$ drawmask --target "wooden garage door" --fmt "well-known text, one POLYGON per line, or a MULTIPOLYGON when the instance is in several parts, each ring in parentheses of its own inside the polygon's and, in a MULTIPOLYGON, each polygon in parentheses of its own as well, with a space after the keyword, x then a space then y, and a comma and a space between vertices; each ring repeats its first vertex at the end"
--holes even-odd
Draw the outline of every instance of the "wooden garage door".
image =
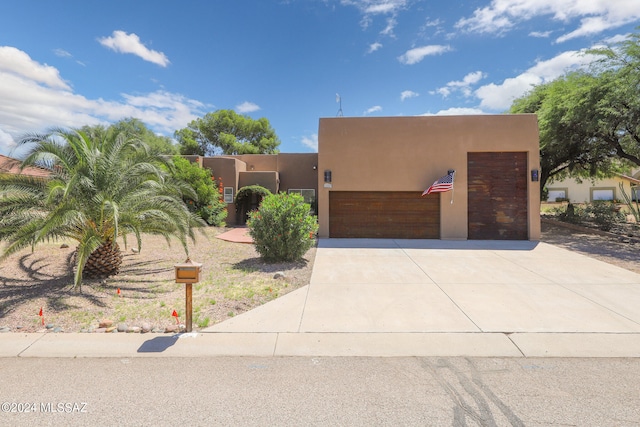
POLYGON ((329 233, 331 238, 393 238, 416 239, 440 239, 440 199, 439 194, 432 194, 421 198, 421 192, 340 192, 331 191, 329 195, 329 233))
POLYGON ((488 152, 486 153, 468 153, 468 239, 504 240, 528 240, 527 186, 528 181, 527 152, 488 152))

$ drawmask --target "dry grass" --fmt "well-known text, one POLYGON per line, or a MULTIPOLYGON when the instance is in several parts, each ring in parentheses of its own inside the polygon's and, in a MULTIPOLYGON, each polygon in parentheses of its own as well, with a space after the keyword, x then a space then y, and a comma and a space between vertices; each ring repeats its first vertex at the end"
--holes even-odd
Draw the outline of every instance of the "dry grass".
MULTIPOLYGON (((100 320, 107 319, 133 326, 148 322, 154 327, 163 328, 176 322, 171 315, 174 309, 178 311, 180 320, 184 322, 185 286, 174 282, 174 264, 183 262, 186 257, 181 245, 174 241, 169 247, 165 240, 156 236, 144 236, 141 253, 133 253, 130 242, 126 251, 122 242, 124 261, 118 276, 99 281, 84 281, 81 293, 71 288, 72 272, 68 263, 75 246, 73 242, 56 242, 37 247, 35 251, 25 250, 0 263, 0 326, 27 332, 42 329, 39 311, 42 306, 46 323, 59 326, 68 332, 77 332, 97 325, 100 320), (71 248, 61 248, 61 243, 68 243, 71 248)), ((259 257, 253 245, 227 242, 214 237, 227 230, 220 228, 207 228, 204 235, 199 235, 196 244, 189 247, 191 260, 203 263, 202 282, 193 285, 193 326, 195 330, 209 326, 251 309, 309 283, 315 254, 315 247, 308 252, 303 261, 293 263, 265 264, 259 257), (286 279, 273 279, 276 271, 285 272, 286 279)))

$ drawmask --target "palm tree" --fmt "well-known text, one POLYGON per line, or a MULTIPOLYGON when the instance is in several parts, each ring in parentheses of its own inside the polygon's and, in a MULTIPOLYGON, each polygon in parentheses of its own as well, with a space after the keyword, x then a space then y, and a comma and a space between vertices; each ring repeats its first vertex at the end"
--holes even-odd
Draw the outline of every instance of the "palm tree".
POLYGON ((51 177, 45 180, 19 175, 0 177, 0 240, 8 243, 0 260, 26 247, 34 247, 41 242, 62 239, 76 240, 74 287, 81 289, 82 278, 106 277, 117 274, 123 258, 116 240, 121 237, 126 245, 126 236, 133 233, 140 249, 142 233, 163 235, 169 244, 170 237, 177 237, 188 255, 187 237, 195 239, 193 229, 204 225, 203 221, 190 213, 182 200, 182 194, 194 199, 191 188, 173 179, 169 173, 171 162, 152 152, 140 141, 128 139, 124 133, 112 134, 79 130, 52 129, 49 133, 26 135, 20 143, 33 145, 21 166, 41 166, 51 170, 51 177))

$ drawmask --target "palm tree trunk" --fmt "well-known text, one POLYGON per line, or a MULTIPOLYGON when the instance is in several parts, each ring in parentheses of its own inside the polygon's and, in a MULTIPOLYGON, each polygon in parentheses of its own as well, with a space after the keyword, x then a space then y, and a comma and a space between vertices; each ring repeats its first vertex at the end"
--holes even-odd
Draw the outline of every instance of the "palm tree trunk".
POLYGON ((83 277, 90 278, 99 278, 112 276, 118 274, 120 266, 123 260, 123 256, 117 243, 108 241, 103 244, 90 255, 83 270, 83 277))

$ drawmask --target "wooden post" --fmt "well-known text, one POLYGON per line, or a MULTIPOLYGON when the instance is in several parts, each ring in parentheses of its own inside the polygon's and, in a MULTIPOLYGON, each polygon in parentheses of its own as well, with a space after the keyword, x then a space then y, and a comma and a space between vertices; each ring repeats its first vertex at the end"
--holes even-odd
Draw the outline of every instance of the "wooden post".
POLYGON ((192 283, 186 283, 186 322, 185 324, 186 328, 186 332, 192 332, 192 283))

